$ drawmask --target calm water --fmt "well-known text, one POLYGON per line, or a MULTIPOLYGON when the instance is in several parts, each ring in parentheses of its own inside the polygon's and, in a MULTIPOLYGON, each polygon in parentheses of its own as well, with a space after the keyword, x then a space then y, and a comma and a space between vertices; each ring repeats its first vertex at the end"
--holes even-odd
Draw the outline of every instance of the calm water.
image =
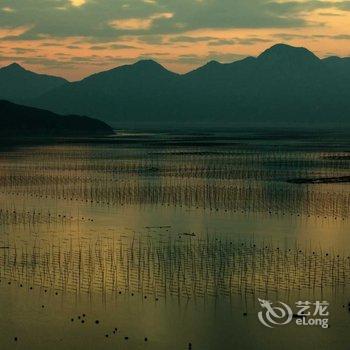
POLYGON ((103 140, 63 140, 38 144, 4 145, 0 149, 0 333, 0 349, 113 349, 188 349, 191 342, 193 349, 271 349, 290 348, 347 349, 350 314, 348 310, 350 273, 350 183, 294 184, 295 179, 339 178, 349 176, 350 154, 350 134, 343 131, 271 130, 239 130, 226 132, 119 132, 113 137, 103 140), (326 300, 330 302, 330 329, 297 325, 293 323, 272 330, 260 324, 257 315, 260 310, 258 298, 294 304, 298 300, 326 300))

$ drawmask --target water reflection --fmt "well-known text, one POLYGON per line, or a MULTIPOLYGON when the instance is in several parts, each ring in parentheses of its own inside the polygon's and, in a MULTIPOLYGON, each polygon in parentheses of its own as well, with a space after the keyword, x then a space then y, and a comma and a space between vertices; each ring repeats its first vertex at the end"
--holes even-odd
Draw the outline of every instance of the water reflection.
POLYGON ((277 330, 278 336, 269 335, 256 320, 257 298, 263 297, 291 302, 302 299, 331 301, 332 309, 331 327, 326 335, 315 328, 306 332, 311 344, 327 350, 331 344, 340 348, 348 336, 343 327, 348 323, 347 308, 350 278, 350 243, 349 230, 350 188, 348 183, 316 184, 288 184, 289 179, 349 176, 348 138, 325 139, 278 137, 254 134, 245 131, 237 134, 213 135, 209 134, 177 135, 150 133, 144 134, 120 133, 115 140, 82 144, 52 144, 8 149, 0 152, 0 301, 4 317, 0 318, 0 344, 11 349, 15 338, 26 343, 26 348, 45 349, 53 344, 58 348, 93 349, 99 348, 160 349, 181 349, 193 343, 198 349, 230 348, 251 349, 280 349, 281 340, 287 340, 291 348, 298 346, 296 339, 305 336, 305 331, 292 326, 277 330))

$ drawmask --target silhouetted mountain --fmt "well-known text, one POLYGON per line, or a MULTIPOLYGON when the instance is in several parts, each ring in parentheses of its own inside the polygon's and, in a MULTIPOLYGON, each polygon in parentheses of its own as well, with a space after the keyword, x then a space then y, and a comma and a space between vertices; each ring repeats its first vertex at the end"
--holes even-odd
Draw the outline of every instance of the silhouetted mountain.
POLYGON ((212 61, 202 67, 183 75, 174 74, 154 61, 141 61, 134 64, 120 67, 93 75, 78 82, 65 84, 52 90, 33 100, 31 104, 62 113, 75 113, 93 116, 117 125, 122 122, 138 124, 142 122, 201 123, 223 124, 252 122, 257 123, 274 122, 288 123, 292 122, 301 123, 349 122, 350 104, 350 72, 348 59, 332 58, 321 60, 307 49, 278 44, 268 49, 256 58, 250 57, 232 63, 224 64, 212 61))
POLYGON ((111 70, 92 75, 80 81, 64 85, 45 94, 35 101, 34 105, 41 106, 65 114, 77 110, 79 114, 92 115, 104 120, 115 121, 128 121, 131 115, 136 116, 136 120, 151 118, 164 110, 169 104, 169 89, 172 84, 178 77, 178 75, 167 70, 159 64, 151 60, 144 60, 131 65, 127 65, 115 68, 111 70))
POLYGON ((288 65, 293 66, 297 64, 307 64, 316 63, 320 61, 318 57, 311 52, 305 48, 301 47, 293 47, 288 45, 282 44, 276 44, 259 55, 258 58, 261 62, 277 65, 288 65))
POLYGON ((335 73, 339 76, 345 81, 349 82, 350 78, 350 57, 342 58, 336 56, 332 56, 324 59, 321 61, 334 73, 335 73))
POLYGON ((67 83, 65 79, 57 77, 34 73, 25 69, 16 63, 14 63, 6 67, 0 68, 0 99, 10 100, 16 102, 24 102, 37 97, 57 87, 67 83))
POLYGON ((16 104, 6 101, 0 99, 0 135, 9 135, 18 137, 25 136, 71 136, 86 135, 109 134, 114 131, 108 125, 101 121, 87 117, 73 115, 67 116, 61 116, 48 111, 16 104))

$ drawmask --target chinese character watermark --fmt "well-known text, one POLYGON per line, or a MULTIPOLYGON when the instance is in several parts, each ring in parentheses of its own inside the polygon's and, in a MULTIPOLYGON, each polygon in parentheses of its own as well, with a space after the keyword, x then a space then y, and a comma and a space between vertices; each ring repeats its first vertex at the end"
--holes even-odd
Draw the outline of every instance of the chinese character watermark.
POLYGON ((329 302, 325 301, 317 301, 313 302, 307 301, 296 301, 295 306, 296 312, 294 313, 291 307, 285 303, 281 302, 277 302, 275 306, 270 300, 258 299, 262 308, 262 311, 258 312, 259 321, 265 326, 269 328, 274 328, 274 326, 279 326, 288 324, 292 322, 293 318, 295 319, 295 324, 299 326, 319 326, 323 328, 328 328, 329 326, 328 322, 329 310, 328 312, 329 302))

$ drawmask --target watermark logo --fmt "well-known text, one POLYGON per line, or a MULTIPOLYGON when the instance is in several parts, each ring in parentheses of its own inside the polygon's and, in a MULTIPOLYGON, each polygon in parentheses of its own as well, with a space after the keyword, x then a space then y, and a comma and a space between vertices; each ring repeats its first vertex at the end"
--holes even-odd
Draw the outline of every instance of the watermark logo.
POLYGON ((292 309, 286 304, 282 302, 278 302, 280 306, 273 306, 271 301, 266 300, 258 299, 263 310, 258 313, 258 317, 261 323, 265 326, 271 328, 275 325, 285 325, 291 322, 293 315, 292 309))
POLYGON ((330 304, 326 301, 317 301, 313 302, 307 301, 297 301, 295 304, 296 312, 294 312, 290 306, 280 301, 275 304, 274 306, 272 301, 262 299, 258 299, 262 309, 258 314, 259 321, 265 326, 269 328, 273 328, 276 326, 280 326, 290 324, 294 318, 296 326, 319 326, 323 328, 328 328, 328 319, 329 313, 328 308, 330 304))

